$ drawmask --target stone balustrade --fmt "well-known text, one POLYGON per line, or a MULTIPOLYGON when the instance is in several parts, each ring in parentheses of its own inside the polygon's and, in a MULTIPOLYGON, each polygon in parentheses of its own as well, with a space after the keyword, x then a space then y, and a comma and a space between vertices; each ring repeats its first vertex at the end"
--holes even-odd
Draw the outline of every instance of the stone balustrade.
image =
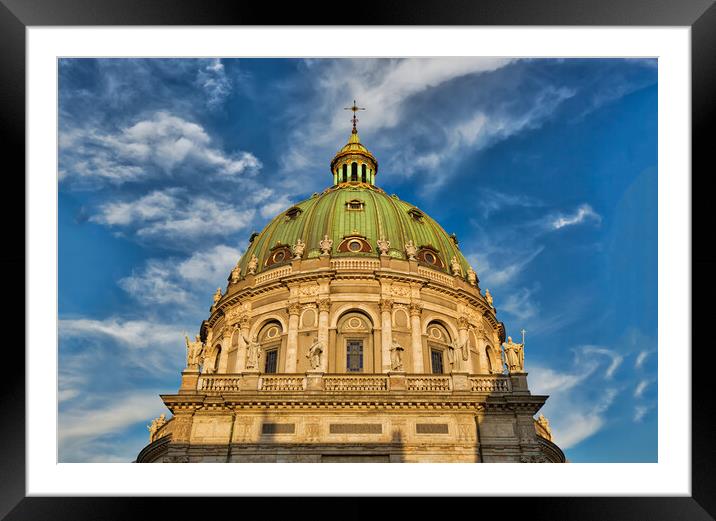
POLYGON ((261 284, 267 282, 285 277, 292 273, 292 266, 284 266, 267 271, 256 275, 254 280, 254 284, 261 284))
MULTIPOLYGON (((321 382, 317 389, 329 392, 348 392, 352 391, 369 392, 387 392, 391 391, 412 392, 450 392, 456 389, 453 380, 453 375, 409 374, 398 377, 385 374, 319 374, 312 376, 321 382), (391 382, 397 387, 392 387, 391 382), (399 380, 400 386, 396 385, 399 380)), ((197 383, 197 392, 212 394, 257 391, 284 392, 302 392, 309 389, 306 375, 290 374, 263 374, 253 376, 253 381, 245 375, 235 374, 209 374, 200 376, 197 383)), ((512 393, 512 383, 508 375, 469 375, 467 379, 468 383, 466 390, 470 392, 483 393, 512 393)), ((466 389, 458 386, 457 390, 466 389)))
POLYGON ((471 391, 476 392, 504 392, 502 393, 511 392, 511 382, 509 377, 498 375, 488 376, 470 377, 469 379, 471 391))
POLYGON ((328 375, 323 377, 324 383, 324 389, 327 391, 388 391, 388 377, 383 375, 362 375, 358 376, 348 375, 328 375))
POLYGON ((422 267, 418 267, 418 274, 440 283, 449 287, 454 287, 454 278, 444 273, 428 268, 422 267))
POLYGON ((339 259, 331 259, 331 268, 338 270, 379 270, 381 265, 380 260, 371 259, 351 258, 339 259))
POLYGON ((407 376, 407 391, 450 391, 452 388, 452 377, 450 376, 416 375, 418 376, 407 376))

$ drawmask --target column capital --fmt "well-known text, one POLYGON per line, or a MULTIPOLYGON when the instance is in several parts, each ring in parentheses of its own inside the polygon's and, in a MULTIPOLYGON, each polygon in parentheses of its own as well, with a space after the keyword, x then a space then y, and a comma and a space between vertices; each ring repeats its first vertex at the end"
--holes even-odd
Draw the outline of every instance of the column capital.
POLYGON ((467 316, 463 315, 459 316, 457 320, 459 329, 468 329, 469 325, 469 319, 467 316))
POLYGON ((238 324, 241 329, 248 329, 250 326, 250 317, 246 314, 242 314, 239 318, 238 324))
POLYGON ((297 302, 292 302, 287 306, 287 310, 290 316, 291 315, 299 315, 301 310, 301 305, 297 302))
POLYGON ((420 316, 421 312, 422 312, 423 306, 417 303, 411 303, 409 306, 409 311, 411 316, 420 316))
POLYGON ((393 306, 393 301, 389 299, 382 299, 379 303, 380 311, 383 312, 389 312, 392 310, 393 306))
POLYGON ((331 303, 329 298, 323 298, 318 300, 318 304, 319 312, 326 312, 330 311, 330 305, 331 303))

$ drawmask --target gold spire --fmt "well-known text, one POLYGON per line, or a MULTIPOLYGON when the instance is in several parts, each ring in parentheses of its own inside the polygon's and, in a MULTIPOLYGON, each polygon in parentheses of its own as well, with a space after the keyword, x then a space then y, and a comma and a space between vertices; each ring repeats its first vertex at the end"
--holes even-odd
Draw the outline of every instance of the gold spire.
POLYGON ((357 127, 356 125, 359 120, 356 116, 356 112, 360 110, 367 110, 364 108, 358 107, 355 100, 354 99, 353 106, 351 107, 347 107, 343 109, 345 110, 349 110, 353 111, 353 116, 351 120, 353 125, 352 132, 352 134, 357 135, 357 127))

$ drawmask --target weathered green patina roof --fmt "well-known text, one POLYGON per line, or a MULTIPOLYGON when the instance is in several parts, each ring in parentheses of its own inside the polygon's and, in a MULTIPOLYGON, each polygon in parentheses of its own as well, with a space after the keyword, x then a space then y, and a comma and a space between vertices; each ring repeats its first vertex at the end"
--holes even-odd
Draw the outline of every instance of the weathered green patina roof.
MULTIPOLYGON (((422 217, 420 222, 409 213, 415 206, 368 184, 358 183, 336 185, 293 206, 301 211, 293 219, 285 215, 289 208, 274 218, 251 243, 240 262, 242 276, 246 274, 249 261, 254 254, 258 259, 257 273, 279 265, 265 266, 271 251, 277 244, 292 246, 300 238, 306 245, 303 258, 314 258, 320 255, 320 242, 327 234, 333 241, 332 257, 379 257, 380 253, 376 244, 377 240, 384 238, 390 241, 389 256, 405 260, 405 244, 411 239, 416 247, 430 246, 437 251, 445 267, 443 271, 450 274, 450 261, 455 255, 462 266, 463 277, 470 266, 459 250, 456 243, 437 222, 421 211, 422 217), (345 237, 363 236, 371 246, 373 251, 369 253, 337 252, 338 247, 345 237), (352 210, 347 208, 347 203, 354 200, 363 202, 363 210, 352 210)), ((289 258, 283 264, 290 263, 289 258)))

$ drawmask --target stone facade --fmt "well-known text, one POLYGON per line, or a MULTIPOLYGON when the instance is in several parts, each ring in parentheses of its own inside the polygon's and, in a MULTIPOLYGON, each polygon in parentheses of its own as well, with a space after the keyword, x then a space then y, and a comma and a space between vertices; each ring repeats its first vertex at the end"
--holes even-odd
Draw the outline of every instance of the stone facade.
MULTIPOLYGON (((218 291, 208 319, 201 324, 199 339, 203 347, 200 365, 188 362, 178 393, 161 396, 173 417, 153 430, 150 444, 138 455, 137 462, 334 462, 516 462, 565 461, 559 448, 536 431, 534 416, 548 397, 530 394, 524 369, 513 364, 511 373, 503 361, 504 325, 496 318, 496 310, 479 288, 479 279, 457 248, 457 241, 440 229, 434 239, 413 239, 383 228, 378 239, 357 228, 347 243, 343 234, 321 229, 313 241, 259 248, 261 233, 232 272, 225 292, 218 291), (391 250, 387 241, 414 246, 417 252, 391 250), (428 240, 448 246, 425 245, 428 240)), ((350 189, 360 183, 340 182, 340 164, 334 168, 334 190, 350 189)), ((343 211, 371 211, 370 199, 343 211)), ((360 189, 373 191, 381 198, 389 198, 369 183, 360 189)), ((278 225, 291 226, 291 209, 278 225)), ((368 179, 373 181, 378 165, 371 163, 368 179)), ((416 223, 428 217, 410 215, 416 223)))

